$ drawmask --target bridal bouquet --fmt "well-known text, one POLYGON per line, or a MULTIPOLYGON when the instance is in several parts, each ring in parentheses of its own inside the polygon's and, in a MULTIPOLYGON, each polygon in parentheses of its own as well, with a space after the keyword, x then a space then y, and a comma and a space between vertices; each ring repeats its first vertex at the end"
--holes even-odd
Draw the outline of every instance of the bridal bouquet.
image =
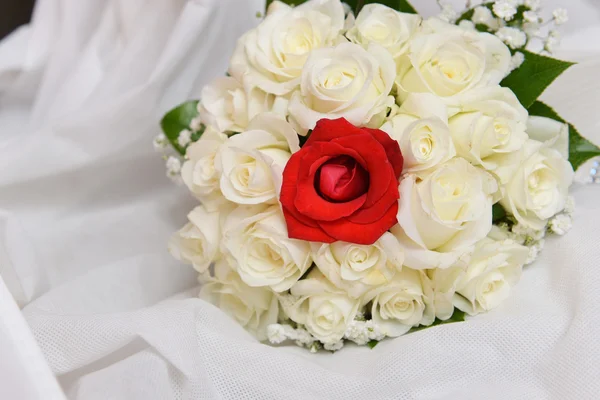
POLYGON ((198 270, 203 285, 199 296, 217 305, 259 339, 278 344, 287 340, 313 350, 339 350, 346 341, 372 346, 382 339, 489 311, 508 298, 522 271, 542 250, 546 234, 564 234, 570 227, 574 204, 568 193, 576 167, 600 151, 537 98, 571 63, 548 57, 559 39, 554 27, 566 21, 566 11, 557 9, 545 22, 537 1, 508 0, 469 6, 460 14, 444 3, 439 17, 423 20, 406 0, 382 1, 299 0, 269 3, 264 21, 239 39, 227 74, 203 88, 199 101, 189 101, 170 111, 161 122, 164 132, 154 143, 163 150, 168 144, 180 155, 167 157, 168 175, 181 179, 200 204, 189 213, 189 222, 173 236, 168 246, 173 256, 198 270))

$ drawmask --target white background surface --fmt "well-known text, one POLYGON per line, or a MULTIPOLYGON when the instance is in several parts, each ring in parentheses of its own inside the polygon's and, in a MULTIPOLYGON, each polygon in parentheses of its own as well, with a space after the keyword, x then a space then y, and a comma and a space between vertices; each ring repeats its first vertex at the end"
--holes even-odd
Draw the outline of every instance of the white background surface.
MULTIPOLYGON (((291 398, 338 399, 359 398, 429 399, 523 398, 594 399, 600 391, 600 325, 600 284, 599 261, 600 186, 574 187, 578 205, 574 230, 561 240, 550 239, 541 259, 527 269, 512 298, 498 310, 460 324, 439 327, 380 343, 374 350, 353 348, 338 353, 313 355, 295 347, 272 348, 258 343, 218 310, 196 298, 195 277, 190 268, 177 264, 166 252, 166 240, 183 222, 194 201, 164 178, 163 162, 152 150, 151 141, 163 112, 180 101, 197 96, 203 84, 224 72, 236 38, 256 23, 255 13, 263 7, 261 0, 39 0, 33 22, 0 44, 0 399, 63 399, 53 373, 69 398, 86 399, 291 398), (10 294, 22 309, 24 320, 10 294)), ((595 142, 600 142, 600 4, 596 1, 546 1, 550 10, 561 3, 569 9, 572 21, 564 30, 563 57, 581 61, 550 88, 543 98, 595 142)), ((419 10, 430 15, 435 7, 433 0, 414 2, 419 10)))

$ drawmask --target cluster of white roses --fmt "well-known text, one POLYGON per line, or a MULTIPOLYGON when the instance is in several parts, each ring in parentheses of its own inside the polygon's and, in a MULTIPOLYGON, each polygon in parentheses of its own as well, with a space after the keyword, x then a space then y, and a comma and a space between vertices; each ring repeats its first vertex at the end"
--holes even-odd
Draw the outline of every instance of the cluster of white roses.
POLYGON ((340 0, 311 0, 296 8, 274 1, 263 23, 240 38, 227 76, 216 80, 202 91, 198 118, 207 127, 199 140, 189 144, 180 174, 185 184, 202 203, 189 214, 189 223, 174 235, 168 246, 176 258, 192 264, 203 277, 202 297, 210 300, 263 341, 269 336, 275 344, 287 338, 315 349, 315 342, 335 351, 345 338, 360 343, 404 334, 412 328, 451 318, 456 308, 472 315, 492 309, 507 298, 530 254, 531 237, 545 231, 547 223, 565 208, 574 170, 567 161, 568 126, 546 118, 530 117, 511 90, 498 85, 511 69, 511 51, 497 36, 451 25, 439 19, 426 20, 376 4, 366 5, 356 17, 346 13, 340 0), (279 200, 283 169, 293 153, 299 150, 301 141, 320 119, 342 117, 355 125, 382 129, 398 142, 404 158, 397 224, 371 245, 336 242, 328 244, 289 239, 279 200), (492 205, 499 202, 520 229, 532 230, 519 236, 510 225, 492 226, 492 205))

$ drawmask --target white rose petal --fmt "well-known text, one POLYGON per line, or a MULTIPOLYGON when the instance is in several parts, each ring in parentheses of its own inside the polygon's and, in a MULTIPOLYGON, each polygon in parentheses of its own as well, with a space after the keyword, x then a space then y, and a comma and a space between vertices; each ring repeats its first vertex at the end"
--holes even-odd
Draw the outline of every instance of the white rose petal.
POLYGON ((511 240, 498 241, 488 238, 484 238, 477 245, 462 279, 458 286, 457 293, 454 299, 455 306, 470 315, 474 315, 494 308, 509 297, 511 288, 518 282, 529 251, 526 247, 522 246, 511 240))
POLYGON ((509 49, 496 37, 491 34, 465 30, 439 20, 431 19, 424 24, 423 33, 415 35, 412 40, 407 63, 399 68, 396 80, 399 89, 398 94, 400 101, 404 101, 408 93, 421 92, 429 92, 443 98, 447 98, 467 91, 477 87, 496 85, 509 73, 511 55, 509 49))
POLYGON ((422 18, 417 15, 398 12, 386 6, 379 4, 366 4, 361 10, 356 19, 354 26, 346 32, 346 37, 352 42, 359 44, 366 48, 371 43, 376 43, 382 46, 389 51, 393 58, 397 59, 405 53, 408 49, 410 39, 417 29, 422 18))
POLYGON ((394 139, 399 142, 404 161, 403 168, 404 173, 414 172, 432 168, 451 159, 456 153, 450 134, 446 107, 440 99, 433 95, 425 93, 415 93, 410 95, 391 119, 383 125, 380 129, 386 132, 394 139))
POLYGON ((299 84, 304 65, 310 53, 315 49, 330 46, 338 41, 344 26, 344 10, 340 0, 312 0, 296 7, 280 4, 268 14, 264 21, 256 28, 243 35, 239 40, 231 61, 230 74, 247 87, 257 87, 267 93, 280 96, 289 93, 299 84))
POLYGON ((215 276, 201 288, 200 297, 214 304, 230 316, 258 339, 262 341, 267 339, 267 327, 277 322, 279 307, 276 296, 267 288, 257 288, 246 285, 234 271, 224 262, 220 261, 215 264, 215 276))
POLYGON ((385 113, 393 103, 393 99, 390 95, 395 75, 395 65, 390 53, 377 44, 370 44, 367 51, 354 43, 344 43, 335 47, 316 50, 312 52, 303 71, 300 90, 295 92, 290 100, 289 109, 290 116, 298 127, 299 133, 304 134, 315 126, 318 121, 323 118, 332 119, 343 117, 356 126, 363 126, 369 123, 374 116, 385 113))
POLYGON ((295 303, 284 305, 286 314, 294 321, 305 326, 309 333, 323 343, 336 343, 343 338, 347 328, 354 319, 360 305, 360 300, 349 297, 346 292, 333 286, 318 269, 313 269, 306 278, 296 283, 291 289, 291 294, 299 299, 295 303))
POLYGON ((471 246, 488 234, 492 225, 492 210, 493 196, 498 189, 495 179, 488 173, 481 169, 475 167, 462 158, 454 158, 425 175, 412 174, 405 175, 399 186, 400 196, 398 218, 398 225, 394 226, 391 231, 399 240, 405 251, 405 266, 416 269, 447 268, 455 262, 464 253, 469 251, 471 246))
POLYGON ((426 297, 422 286, 423 272, 404 268, 400 273, 396 274, 392 281, 368 293, 364 299, 365 304, 372 301, 371 312, 372 320, 386 336, 396 337, 404 334, 409 331, 412 327, 420 325, 429 325, 434 322, 434 317, 427 305, 429 301, 426 297))
POLYGON ((181 176, 185 184, 192 193, 210 210, 214 210, 228 201, 223 196, 220 190, 219 183, 220 173, 215 167, 215 157, 228 137, 208 126, 200 139, 189 146, 186 151, 186 160, 181 169, 181 176))
POLYGON ((548 219, 564 209, 568 193, 568 189, 572 182, 574 174, 572 166, 561 154, 558 150, 549 147, 551 142, 543 143, 530 139, 525 145, 525 160, 504 188, 505 194, 501 201, 502 206, 515 217, 518 222, 526 226, 536 229, 541 229, 545 226, 548 219))
POLYGON ((171 254, 178 260, 191 264, 198 272, 203 273, 207 270, 211 263, 217 259, 219 255, 219 246, 221 238, 221 221, 228 213, 230 209, 226 207, 219 211, 208 212, 204 206, 198 206, 187 215, 190 222, 172 236, 169 242, 168 248, 171 254))
POLYGON ((251 204, 272 203, 276 202, 282 179, 283 170, 292 153, 299 150, 299 140, 295 131, 283 118, 271 113, 263 113, 256 116, 250 123, 247 131, 229 138, 219 151, 215 164, 220 174, 220 187, 223 194, 228 200, 240 204, 251 204))
POLYGON ((387 231, 379 240, 372 245, 359 245, 340 241, 330 244, 311 243, 312 251, 312 256, 316 265, 321 271, 335 286, 348 292, 351 297, 358 298, 373 287, 390 281, 397 271, 401 270, 404 258, 402 250, 396 238, 387 231))
POLYGON ((268 286, 277 292, 287 291, 308 269, 312 264, 309 242, 289 239, 284 218, 278 206, 240 206, 228 215, 223 227, 222 250, 231 267, 239 273, 243 281, 252 287, 268 286))
POLYGON ((454 298, 456 294, 456 290, 459 283, 464 277, 466 266, 463 262, 458 262, 457 264, 445 269, 437 268, 426 271, 429 280, 428 284, 431 288, 430 301, 429 305, 436 318, 443 320, 449 319, 454 314, 454 298))
POLYGON ((458 155, 498 176, 501 182, 506 182, 521 162, 523 146, 529 137, 526 132, 527 112, 510 89, 497 86, 479 88, 457 97, 456 106, 459 111, 449 119, 450 130, 458 155))
POLYGON ((569 143, 569 129, 568 124, 560 122, 550 118, 535 116, 530 116, 527 121, 527 131, 529 138, 541 142, 546 146, 554 149, 558 151, 564 159, 568 159, 569 143))
POLYGON ((221 77, 204 87, 201 94, 201 100, 198 106, 199 115, 202 122, 208 126, 211 126, 222 132, 230 131, 235 132, 243 132, 248 126, 249 121, 261 112, 271 111, 275 100, 275 96, 269 95, 263 91, 257 88, 253 88, 245 90, 240 82, 231 77, 221 77))

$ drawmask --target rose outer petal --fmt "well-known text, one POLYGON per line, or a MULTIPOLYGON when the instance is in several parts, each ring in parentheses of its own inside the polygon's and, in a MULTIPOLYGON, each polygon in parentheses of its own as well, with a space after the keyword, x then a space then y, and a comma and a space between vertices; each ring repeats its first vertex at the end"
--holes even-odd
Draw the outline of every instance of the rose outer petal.
POLYGON ((315 127, 304 146, 309 146, 317 142, 329 142, 340 137, 363 134, 361 128, 358 128, 353 125, 344 118, 340 118, 336 119, 322 119, 317 122, 315 127), (339 131, 344 131, 342 136, 339 131))
POLYGON ((318 223, 325 233, 338 240, 359 244, 370 245, 374 243, 386 232, 398 222, 396 216, 398 209, 398 202, 394 202, 386 211, 382 218, 371 223, 367 224, 360 224, 354 223, 345 218, 327 222, 323 221, 319 221, 318 223))
POLYGON ((314 227, 306 224, 301 220, 296 217, 295 213, 283 207, 283 212, 287 227, 288 237, 293 239, 297 239, 315 242, 332 243, 336 241, 336 239, 328 235, 318 226, 314 227))
POLYGON ((393 168, 395 176, 398 181, 402 173, 403 165, 404 160, 398 142, 390 137, 387 133, 378 129, 361 128, 371 133, 376 140, 382 145, 393 168))
POLYGON ((371 223, 378 220, 384 216, 390 206, 394 203, 398 203, 399 193, 398 185, 392 180, 388 189, 383 196, 374 204, 368 208, 362 208, 346 218, 351 222, 361 224, 371 223))

